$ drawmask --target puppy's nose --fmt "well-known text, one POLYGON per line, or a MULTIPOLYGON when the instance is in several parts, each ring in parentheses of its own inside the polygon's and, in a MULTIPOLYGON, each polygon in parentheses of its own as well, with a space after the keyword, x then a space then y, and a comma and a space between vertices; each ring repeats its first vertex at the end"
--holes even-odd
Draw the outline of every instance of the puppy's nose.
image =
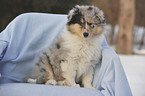
POLYGON ((84 32, 83 34, 86 39, 89 35, 87 32, 84 32))

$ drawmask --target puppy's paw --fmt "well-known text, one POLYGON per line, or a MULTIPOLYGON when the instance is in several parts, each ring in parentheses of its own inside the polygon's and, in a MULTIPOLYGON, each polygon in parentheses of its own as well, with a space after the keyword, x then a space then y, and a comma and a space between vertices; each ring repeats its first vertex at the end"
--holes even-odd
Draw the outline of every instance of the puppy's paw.
POLYGON ((75 87, 80 87, 80 85, 78 84, 76 84, 71 86, 75 87))
POLYGON ((57 84, 56 80, 52 79, 48 80, 45 84, 46 85, 56 85, 57 84))
POLYGON ((37 79, 28 78, 27 81, 27 83, 32 83, 36 84, 37 79))
POLYGON ((69 82, 65 80, 63 81, 58 81, 58 85, 65 86, 71 86, 69 82))

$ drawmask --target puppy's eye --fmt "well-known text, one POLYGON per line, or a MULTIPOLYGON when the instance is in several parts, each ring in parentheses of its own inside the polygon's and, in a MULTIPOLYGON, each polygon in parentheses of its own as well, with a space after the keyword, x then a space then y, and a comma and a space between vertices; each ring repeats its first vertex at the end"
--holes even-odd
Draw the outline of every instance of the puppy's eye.
POLYGON ((94 28, 96 26, 93 24, 91 24, 91 28, 94 28))
POLYGON ((92 28, 94 28, 96 26, 92 23, 88 23, 87 21, 87 24, 92 28))

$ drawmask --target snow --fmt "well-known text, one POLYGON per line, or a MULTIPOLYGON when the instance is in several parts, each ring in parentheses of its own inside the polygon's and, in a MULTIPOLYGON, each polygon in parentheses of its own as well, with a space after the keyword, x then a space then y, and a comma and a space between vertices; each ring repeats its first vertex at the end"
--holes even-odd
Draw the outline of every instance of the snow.
POLYGON ((135 49, 134 52, 136 54, 138 54, 145 55, 145 49, 139 50, 135 49))
POLYGON ((122 63, 124 69, 128 80, 133 94, 133 96, 145 96, 145 55, 119 55, 120 57, 120 59, 122 63))

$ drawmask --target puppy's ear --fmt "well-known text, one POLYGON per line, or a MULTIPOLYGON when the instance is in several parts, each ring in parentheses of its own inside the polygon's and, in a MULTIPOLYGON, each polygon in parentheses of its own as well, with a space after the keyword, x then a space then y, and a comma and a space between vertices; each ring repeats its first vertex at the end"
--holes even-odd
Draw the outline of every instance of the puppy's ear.
POLYGON ((103 20, 103 22, 101 23, 106 24, 106 19, 104 15, 103 20))
POLYGON ((95 17, 96 21, 95 19, 96 23, 97 24, 105 24, 106 21, 103 11, 99 9, 99 8, 94 6, 95 15, 94 13, 95 17))
POLYGON ((78 5, 77 4, 74 8, 69 11, 68 16, 68 24, 73 24, 77 23, 78 20, 79 22, 82 15, 79 9, 81 7, 78 5))
POLYGON ((106 24, 106 19, 104 15, 101 15, 100 17, 100 15, 96 13, 95 16, 95 17, 97 20, 96 19, 96 24, 104 24, 102 25, 106 24))

